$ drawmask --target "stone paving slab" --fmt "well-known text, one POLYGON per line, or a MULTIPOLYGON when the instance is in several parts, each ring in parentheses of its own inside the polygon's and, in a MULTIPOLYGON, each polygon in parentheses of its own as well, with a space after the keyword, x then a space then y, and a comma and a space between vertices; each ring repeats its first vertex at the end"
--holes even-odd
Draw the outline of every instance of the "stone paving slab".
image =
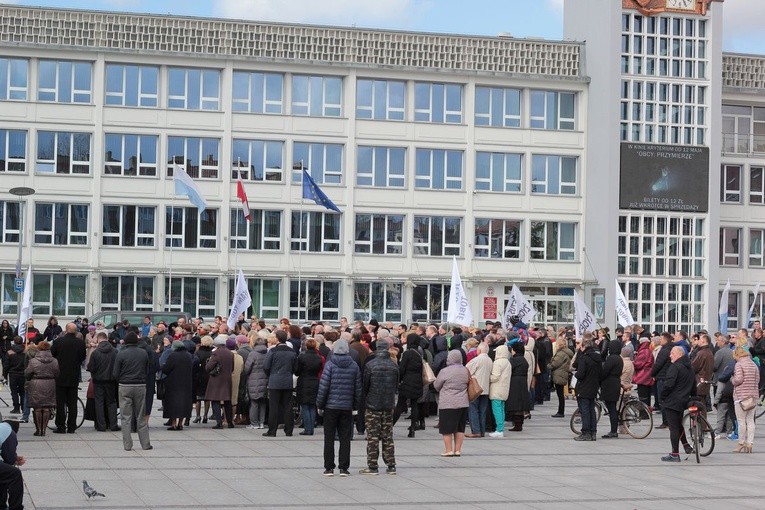
MULTIPOLYGON (((180 432, 169 432, 162 427, 158 412, 149 425, 153 450, 124 452, 119 432, 96 433, 89 421, 75 434, 32 437, 33 425, 21 424, 19 452, 28 458, 23 470, 26 484, 25 508, 41 510, 88 509, 114 510, 249 509, 305 510, 310 509, 483 509, 577 510, 686 509, 762 508, 765 486, 752 475, 765 469, 765 421, 756 436, 754 455, 733 454, 734 442, 718 441, 714 453, 697 465, 694 456, 669 466, 658 459, 670 449, 667 430, 655 430, 644 441, 627 438, 575 443, 566 419, 552 419, 553 405, 538 406, 521 433, 505 432, 505 439, 466 439, 461 458, 440 458, 443 445, 431 417, 415 439, 406 438, 406 423, 400 423, 395 430, 398 475, 361 476, 357 471, 365 466, 365 442, 358 434, 352 444, 351 478, 322 477, 323 429, 317 429, 317 435, 265 438, 260 430, 233 429, 211 430, 212 423, 193 425, 180 432), (108 497, 90 501, 80 492, 83 478, 108 497)), ((568 402, 567 414, 574 410, 573 401, 568 402)))

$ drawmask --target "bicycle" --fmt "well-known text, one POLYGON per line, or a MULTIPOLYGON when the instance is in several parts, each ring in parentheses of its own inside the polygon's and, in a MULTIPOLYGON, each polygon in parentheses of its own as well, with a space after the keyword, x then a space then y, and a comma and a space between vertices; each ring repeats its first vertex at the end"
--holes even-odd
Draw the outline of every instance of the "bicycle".
MULTIPOLYGON (((85 404, 82 399, 78 396, 77 400, 78 402, 78 411, 76 425, 76 429, 78 429, 83 425, 85 418, 85 404)), ((55 424, 56 407, 51 408, 50 420, 47 427, 51 430, 56 430, 57 428, 55 424)))
POLYGON ((755 420, 761 417, 765 412, 765 387, 761 387, 759 391, 759 399, 755 408, 755 420))
POLYGON ((683 429, 686 430, 691 442, 697 463, 700 463, 700 457, 705 457, 711 454, 714 449, 715 441, 715 435, 713 430, 701 412, 700 407, 704 407, 703 403, 692 401, 688 408, 688 412, 683 419, 683 429))
MULTIPOLYGON (((643 439, 649 435, 653 429, 653 416, 648 406, 630 393, 622 393, 617 410, 619 417, 619 425, 632 437, 636 439, 643 439)), ((570 422, 570 428, 574 434, 579 434, 581 429, 581 414, 578 409, 572 415, 570 422)), ((598 396, 595 401, 597 415, 596 422, 600 420, 601 415, 604 414, 605 404, 598 396)), ((606 409, 605 414, 609 414, 606 409)))

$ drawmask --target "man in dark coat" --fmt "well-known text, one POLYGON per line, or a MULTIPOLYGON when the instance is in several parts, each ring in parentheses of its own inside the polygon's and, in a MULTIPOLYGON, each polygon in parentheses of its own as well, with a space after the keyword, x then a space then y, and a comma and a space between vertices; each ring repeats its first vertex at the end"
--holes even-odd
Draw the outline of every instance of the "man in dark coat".
POLYGON ((668 423, 670 431, 670 439, 672 450, 669 455, 662 457, 661 461, 670 462, 680 462, 679 453, 679 441, 683 442, 686 453, 692 453, 692 448, 688 443, 682 424, 683 415, 688 405, 689 399, 695 385, 695 378, 692 366, 682 346, 675 346, 671 349, 670 356, 671 364, 667 371, 662 393, 662 408, 666 413, 668 423))
POLYGON ((393 425, 397 422, 401 414, 407 410, 407 401, 411 403, 410 424, 408 437, 415 437, 415 432, 419 425, 419 411, 417 402, 423 395, 422 373, 423 365, 423 355, 419 345, 421 336, 411 332, 407 337, 407 347, 402 356, 399 364, 400 382, 398 394, 398 401, 393 416, 393 425))
POLYGON ((694 372, 697 385, 697 396, 706 403, 710 393, 710 384, 714 370, 715 361, 714 360, 714 355, 711 348, 711 342, 710 337, 706 334, 701 334, 697 342, 697 352, 691 364, 694 372))
POLYGON ((573 439, 579 441, 596 441, 597 419, 595 411, 595 402, 600 384, 602 358, 599 352, 595 350, 593 336, 589 333, 585 333, 582 338, 582 342, 575 360, 573 364, 577 381, 575 389, 579 408, 582 418, 582 427, 580 435, 573 439))
POLYGON ((118 351, 111 345, 105 332, 99 332, 96 336, 99 346, 92 352, 86 369, 91 373, 91 379, 93 383, 95 406, 95 430, 104 431, 108 428, 113 431, 120 431, 117 421, 117 385, 113 375, 113 366, 118 351))
POLYGON ((668 428, 666 414, 663 410, 663 405, 661 401, 661 396, 663 392, 663 386, 667 371, 671 364, 670 357, 670 352, 672 348, 672 335, 665 331, 661 336, 659 353, 657 353, 651 375, 656 381, 657 394, 659 398, 659 404, 661 407, 662 423, 655 428, 664 429, 668 428))
POLYGON ((617 404, 621 396, 621 376, 624 365, 624 361, 620 353, 623 343, 617 339, 610 342, 608 350, 609 354, 603 364, 600 379, 601 398, 605 403, 608 410, 610 422, 610 432, 602 436, 604 439, 613 438, 618 438, 618 428, 619 420, 617 404))
POLYGON ((366 405, 365 421, 367 433, 367 468, 361 470, 359 474, 377 474, 380 442, 383 448, 382 456, 387 468, 387 474, 396 474, 393 434, 393 410, 395 406, 395 396, 399 373, 396 364, 391 358, 389 352, 390 344, 385 338, 377 341, 375 355, 368 360, 363 371, 363 384, 362 392, 366 405))
POLYGON ((50 353, 58 360, 60 372, 56 380, 57 407, 55 421, 57 427, 54 433, 75 433, 77 426, 77 409, 78 387, 81 377, 81 366, 86 357, 86 347, 84 339, 76 337, 77 329, 75 323, 67 323, 65 335, 53 342, 50 353))
POLYGON ((284 331, 280 330, 275 334, 280 343, 267 353, 264 363, 264 370, 268 377, 268 396, 269 400, 268 423, 268 429, 263 435, 267 437, 275 437, 279 421, 283 417, 285 436, 293 436, 294 419, 292 407, 293 375, 297 356, 294 349, 287 345, 287 336, 284 331))
POLYGON ((540 329, 536 332, 539 336, 536 340, 535 345, 538 365, 540 373, 535 375, 536 381, 535 392, 536 400, 536 404, 542 404, 546 401, 550 401, 550 374, 549 365, 553 355, 552 343, 545 329, 540 329))

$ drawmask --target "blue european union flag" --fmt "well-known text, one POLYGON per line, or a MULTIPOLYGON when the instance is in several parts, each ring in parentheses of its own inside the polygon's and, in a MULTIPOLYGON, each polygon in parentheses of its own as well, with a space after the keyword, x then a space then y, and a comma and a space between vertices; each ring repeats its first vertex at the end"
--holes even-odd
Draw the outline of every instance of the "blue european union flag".
POLYGON ((333 203, 314 181, 305 168, 303 171, 303 190, 302 197, 306 199, 313 200, 316 204, 321 205, 330 210, 341 213, 337 206, 333 203))

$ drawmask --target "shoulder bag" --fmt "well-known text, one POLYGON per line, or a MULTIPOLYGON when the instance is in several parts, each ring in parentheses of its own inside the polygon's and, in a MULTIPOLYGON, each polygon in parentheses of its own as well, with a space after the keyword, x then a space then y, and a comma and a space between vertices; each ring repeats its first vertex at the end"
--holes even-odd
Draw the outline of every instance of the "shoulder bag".
POLYGON ((467 368, 466 369, 468 372, 469 378, 468 389, 468 393, 469 401, 473 401, 480 396, 484 392, 480 384, 475 377, 472 376, 467 368))

